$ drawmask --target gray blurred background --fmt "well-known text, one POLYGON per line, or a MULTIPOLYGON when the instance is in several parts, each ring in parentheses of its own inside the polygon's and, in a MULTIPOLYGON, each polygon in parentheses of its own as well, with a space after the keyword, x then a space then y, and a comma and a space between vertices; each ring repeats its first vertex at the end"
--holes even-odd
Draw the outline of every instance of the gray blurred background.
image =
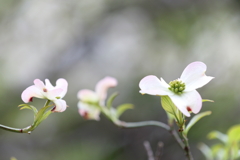
MULTIPOLYGON (((6 125, 19 128, 28 126, 32 123, 33 115, 30 110, 19 111, 18 105, 23 103, 20 96, 24 89, 33 84, 33 80, 37 78, 43 80, 47 77, 54 85, 57 78, 65 78, 69 83, 69 89, 65 99, 70 107, 65 112, 53 114, 45 121, 31 134, 19 134, 0 130, 0 160, 7 160, 14 156, 19 160, 147 160, 147 155, 143 145, 143 141, 149 141, 155 152, 158 142, 164 142, 162 160, 181 160, 185 158, 184 154, 167 131, 161 128, 149 127, 130 129, 122 129, 115 126, 102 115, 100 121, 86 121, 78 114, 76 93, 81 89, 94 89, 96 83, 106 76, 112 76, 118 79, 119 85, 115 88, 110 90, 109 94, 116 91, 120 93, 114 102, 115 106, 124 103, 133 103, 135 108, 124 113, 121 119, 128 122, 152 120, 167 122, 165 112, 161 107, 159 97, 139 94, 138 82, 146 75, 154 75, 164 78, 167 82, 179 78, 184 68, 193 61, 202 61, 208 65, 207 75, 217 77, 199 91, 203 98, 212 99, 216 103, 204 103, 202 111, 212 110, 214 114, 205 118, 193 127, 189 134, 191 149, 196 160, 204 160, 203 156, 197 148, 198 142, 204 142, 210 145, 215 142, 207 140, 206 136, 210 131, 215 130, 226 132, 229 127, 240 122, 239 92, 240 88, 239 82, 240 78, 240 5, 239 1, 195 0, 81 0, 0 0, 0 90, 0 123, 6 125)), ((45 101, 34 99, 33 105, 40 109, 44 105, 45 101)))

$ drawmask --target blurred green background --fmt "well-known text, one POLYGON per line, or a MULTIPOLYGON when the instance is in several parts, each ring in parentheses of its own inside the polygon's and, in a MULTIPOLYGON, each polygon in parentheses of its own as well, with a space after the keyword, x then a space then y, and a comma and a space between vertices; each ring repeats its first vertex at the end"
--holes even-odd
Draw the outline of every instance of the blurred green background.
MULTIPOLYGON (((33 80, 37 78, 43 80, 47 77, 54 85, 57 78, 65 78, 69 83, 69 89, 65 99, 70 107, 65 112, 53 114, 45 121, 31 134, 19 134, 0 130, 0 160, 8 160, 13 156, 20 160, 147 160, 147 155, 143 145, 143 141, 149 141, 154 151, 159 141, 164 143, 162 159, 166 160, 180 160, 185 159, 184 153, 166 130, 155 127, 149 127, 130 129, 120 129, 102 116, 100 121, 86 121, 78 114, 76 93, 81 89, 94 89, 96 83, 106 76, 112 76, 118 79, 119 85, 115 88, 110 90, 108 94, 118 91, 120 94, 114 102, 116 106, 123 103, 133 103, 135 108, 124 113, 121 119, 130 122, 149 120, 154 120, 166 122, 166 115, 160 105, 159 97, 139 94, 138 82, 146 75, 154 75, 164 78, 167 82, 179 78, 184 68, 193 61, 202 61, 208 65, 207 75, 217 77, 204 87, 198 90, 204 99, 213 99, 215 103, 204 103, 202 111, 212 110, 213 114, 203 119, 193 127, 189 134, 191 149, 196 160, 204 160, 203 156, 197 148, 198 142, 204 142, 210 145, 215 142, 207 140, 206 135, 213 130, 218 130, 225 133, 230 126, 240 123, 239 90, 240 68, 240 1, 196 0, 113 0, 10 0, 0 0, 0 90, 0 123, 14 127, 25 127, 31 124, 33 119, 31 111, 27 110, 19 111, 18 105, 23 103, 20 96, 24 89, 33 84, 33 80)), ((45 101, 34 99, 33 105, 40 108, 44 105, 45 101)))

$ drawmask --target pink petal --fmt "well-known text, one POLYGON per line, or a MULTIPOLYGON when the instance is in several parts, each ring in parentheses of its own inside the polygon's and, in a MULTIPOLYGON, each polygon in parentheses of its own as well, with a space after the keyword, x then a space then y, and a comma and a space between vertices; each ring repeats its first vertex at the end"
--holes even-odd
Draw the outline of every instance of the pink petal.
POLYGON ((41 90, 45 88, 45 87, 44 83, 40 80, 39 79, 35 79, 34 82, 35 86, 41 90))
POLYGON ((65 96, 67 92, 68 87, 68 83, 65 79, 61 78, 57 80, 56 83, 56 87, 54 88, 61 88, 62 90, 61 95, 59 95, 61 98, 65 96))
POLYGON ((53 101, 55 105, 54 110, 53 108, 52 112, 62 112, 66 110, 67 106, 66 101, 61 99, 58 99, 53 101))
POLYGON ((203 86, 213 79, 215 77, 206 76, 205 74, 207 67, 203 62, 192 62, 194 63, 190 63, 184 70, 180 78, 186 85, 186 87, 185 91, 189 91, 194 90, 203 86))
POLYGON ((175 95, 168 96, 170 97, 172 101, 176 106, 185 116, 190 117, 190 115, 189 111, 191 111, 196 114, 197 113, 201 110, 202 104, 202 99, 199 93, 195 90, 194 90, 190 92, 184 92, 183 94, 179 95, 173 94, 175 95))
POLYGON ((92 105, 87 104, 80 101, 78 104, 78 106, 79 110, 78 110, 80 115, 84 118, 87 119, 100 120, 99 114, 100 116, 100 110, 96 107, 92 105))
POLYGON ((44 98, 43 93, 43 91, 39 89, 39 88, 34 85, 33 85, 29 87, 24 90, 21 95, 22 100, 26 103, 30 102, 33 97, 40 98, 44 98))
POLYGON ((105 77, 104 79, 100 80, 97 84, 95 88, 95 90, 100 99, 101 102, 102 100, 102 102, 106 99, 107 95, 107 90, 111 87, 115 87, 117 84, 117 80, 115 78, 111 77, 105 77))
POLYGON ((84 90, 80 90, 77 95, 77 97, 81 100, 79 101, 89 102, 96 103, 100 100, 99 99, 98 95, 94 92, 90 90, 86 89, 82 89, 84 90))
POLYGON ((140 93, 144 94, 157 95, 173 95, 173 91, 172 93, 168 88, 169 86, 162 78, 161 80, 163 81, 160 81, 157 77, 153 75, 150 75, 145 77, 140 81, 139 86, 141 90, 140 89, 140 93))

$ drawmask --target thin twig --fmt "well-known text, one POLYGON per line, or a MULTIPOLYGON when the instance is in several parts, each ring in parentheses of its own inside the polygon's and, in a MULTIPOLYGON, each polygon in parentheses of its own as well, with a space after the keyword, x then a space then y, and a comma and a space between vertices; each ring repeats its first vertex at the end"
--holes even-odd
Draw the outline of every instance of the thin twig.
POLYGON ((117 126, 127 128, 132 128, 148 126, 152 125, 153 126, 157 126, 165 129, 170 132, 170 133, 177 142, 182 149, 185 150, 185 146, 181 139, 172 125, 167 125, 164 123, 156 121, 150 121, 136 122, 132 122, 116 121, 118 122, 114 122, 117 126))
POLYGON ((155 160, 154 157, 152 149, 149 142, 148 141, 144 141, 144 143, 143 143, 145 148, 147 152, 148 158, 148 160, 155 160))
POLYGON ((162 142, 158 142, 158 144, 155 154, 155 160, 160 160, 161 155, 162 157, 164 143, 162 142))
POLYGON ((28 130, 30 130, 32 126, 31 125, 25 128, 20 129, 22 128, 15 128, 7 126, 0 124, 0 129, 6 130, 11 132, 20 133, 32 133, 28 130))
POLYGON ((179 145, 184 151, 189 160, 193 160, 192 153, 191 155, 190 148, 188 142, 188 140, 186 136, 185 137, 181 131, 178 135, 177 133, 173 126, 173 124, 170 124, 168 125, 164 123, 156 121, 152 121, 134 122, 127 122, 116 120, 117 121, 113 121, 117 126, 125 128, 134 128, 148 126, 157 126, 165 129, 170 132, 171 136, 172 135, 179 145), (181 138, 179 136, 180 134, 181 138))
POLYGON ((135 122, 127 122, 119 121, 115 123, 117 125, 121 127, 128 128, 144 127, 145 126, 157 126, 163 128, 167 130, 170 130, 170 127, 164 123, 156 121, 151 121, 135 122))
POLYGON ((173 127, 174 126, 170 126, 170 130, 169 131, 170 133, 174 138, 182 149, 184 150, 185 145, 184 144, 176 131, 173 127))
MULTIPOLYGON (((6 130, 11 132, 20 133, 26 133, 30 134, 31 132, 32 131, 39 125, 41 121, 39 122, 34 120, 33 124, 24 128, 15 128, 7 126, 0 124, 0 129, 6 130)), ((44 106, 44 107, 48 107, 48 106, 51 101, 49 100, 47 100, 44 106)))

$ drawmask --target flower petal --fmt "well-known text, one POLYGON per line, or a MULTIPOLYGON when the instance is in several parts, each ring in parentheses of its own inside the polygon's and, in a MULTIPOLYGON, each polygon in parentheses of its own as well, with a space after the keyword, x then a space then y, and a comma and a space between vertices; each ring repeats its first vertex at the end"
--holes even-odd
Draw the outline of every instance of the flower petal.
POLYGON ((197 113, 199 112, 202 106, 202 99, 199 93, 195 90, 194 90, 190 92, 186 92, 180 95, 177 95, 175 94, 171 96, 168 97, 170 97, 172 101, 176 106, 185 116, 189 117, 190 115, 189 111, 191 111, 196 114, 197 113))
POLYGON ((86 119, 100 120, 99 114, 100 116, 100 110, 96 107, 93 105, 88 104, 80 101, 78 104, 79 112, 80 115, 86 119))
POLYGON ((33 85, 29 87, 24 90, 21 95, 22 100, 26 103, 30 102, 33 97, 40 98, 44 98, 43 93, 43 91, 42 91, 37 87, 34 85, 33 85))
POLYGON ((140 89, 140 93, 144 94, 157 95, 173 95, 173 92, 172 92, 168 89, 169 85, 161 78, 162 81, 160 81, 157 77, 153 75, 150 75, 145 77, 140 81, 139 86, 141 90, 140 89))
POLYGON ((117 80, 115 78, 111 77, 106 77, 104 78, 97 83, 96 86, 95 90, 97 94, 98 95, 101 102, 104 103, 105 98, 106 100, 107 94, 107 90, 111 87, 115 87, 117 84, 117 80))
POLYGON ((55 88, 57 89, 50 90, 46 92, 46 98, 50 100, 55 100, 57 98, 58 99, 63 98, 59 95, 61 95, 63 91, 63 89, 59 88, 55 88))
POLYGON ((194 63, 190 63, 184 70, 180 78, 186 85, 185 91, 189 91, 194 90, 203 86, 213 79, 215 77, 206 76, 205 74, 207 67, 203 62, 192 62, 194 63))
POLYGON ((48 90, 50 90, 54 89, 54 88, 50 81, 48 80, 50 79, 45 79, 45 85, 48 90))
POLYGON ((58 79, 56 83, 56 87, 54 88, 61 88, 62 90, 61 94, 59 95, 62 99, 64 97, 67 92, 68 87, 68 83, 65 79, 61 78, 59 79, 58 79))
POLYGON ((81 101, 88 102, 97 103, 99 100, 99 98, 97 94, 91 90, 85 89, 81 90, 80 90, 77 95, 77 96, 80 100, 81 101))
POLYGON ((163 85, 167 88, 171 87, 169 86, 171 85, 167 84, 163 78, 160 78, 161 83, 162 81, 162 85, 163 85))
POLYGON ((43 82, 39 79, 35 79, 34 82, 35 86, 41 90, 45 88, 45 86, 43 82))
POLYGON ((61 99, 58 99, 53 101, 55 105, 54 110, 53 108, 52 112, 62 112, 66 110, 67 106, 66 101, 61 99))

